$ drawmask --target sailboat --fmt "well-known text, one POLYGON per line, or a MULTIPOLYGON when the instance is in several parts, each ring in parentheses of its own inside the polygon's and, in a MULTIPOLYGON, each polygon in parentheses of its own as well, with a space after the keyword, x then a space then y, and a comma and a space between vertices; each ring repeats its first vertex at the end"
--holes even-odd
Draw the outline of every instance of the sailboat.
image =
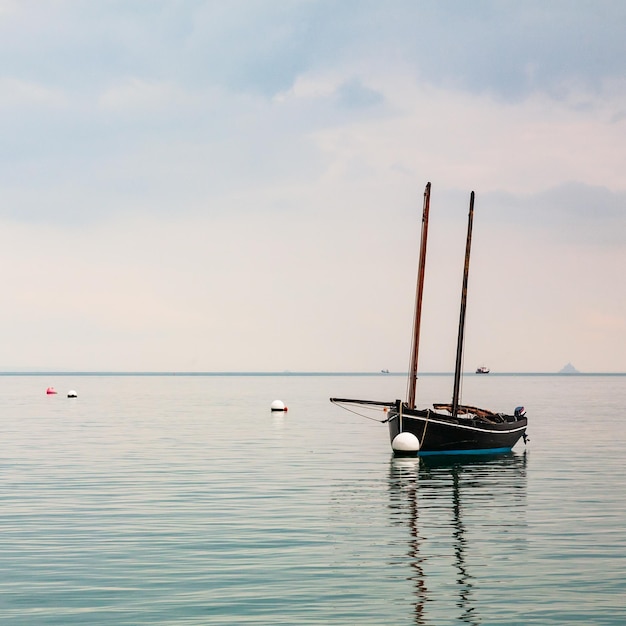
POLYGON ((460 404, 460 389, 466 307, 475 194, 471 191, 465 255, 452 401, 448 403, 433 404, 433 409, 416 407, 416 388, 423 289, 426 256, 431 185, 429 181, 424 192, 420 252, 409 376, 407 400, 383 401, 342 398, 330 398, 331 402, 341 405, 357 405, 382 408, 388 412, 386 419, 392 450, 398 456, 445 454, 491 453, 509 452, 522 437, 526 443, 527 417, 523 406, 516 407, 512 415, 467 405, 460 404))

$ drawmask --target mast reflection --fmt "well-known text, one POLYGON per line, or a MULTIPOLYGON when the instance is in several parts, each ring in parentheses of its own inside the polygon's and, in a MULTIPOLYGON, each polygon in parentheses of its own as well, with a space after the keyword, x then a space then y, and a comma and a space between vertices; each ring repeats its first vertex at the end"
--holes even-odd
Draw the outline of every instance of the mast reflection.
POLYGON ((456 589, 455 605, 459 612, 455 620, 474 626, 484 623, 477 610, 475 596, 477 582, 471 571, 472 558, 467 559, 473 548, 468 543, 468 535, 484 532, 485 516, 492 515, 494 524, 525 526, 526 494, 526 468, 527 458, 525 453, 491 456, 421 457, 417 459, 391 458, 389 476, 391 524, 408 526, 409 532, 407 559, 402 562, 411 569, 407 579, 413 582, 413 599, 414 624, 421 626, 429 625, 428 614, 436 611, 434 606, 445 594, 441 588, 442 584, 449 591, 446 581, 452 580, 456 589), (436 537, 446 530, 453 554, 440 554, 442 539, 436 537), (453 571, 445 571, 451 563, 453 571))

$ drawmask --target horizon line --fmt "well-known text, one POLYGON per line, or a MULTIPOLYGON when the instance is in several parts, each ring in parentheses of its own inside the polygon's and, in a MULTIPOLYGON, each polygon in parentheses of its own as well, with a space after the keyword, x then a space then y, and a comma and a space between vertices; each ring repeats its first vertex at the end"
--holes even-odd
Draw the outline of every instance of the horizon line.
MULTIPOLYGON (((153 376, 185 376, 189 377, 198 376, 374 376, 407 377, 409 372, 333 371, 293 371, 289 370, 277 371, 232 371, 226 370, 222 371, 148 370, 143 371, 111 370, 40 370, 0 369, 0 376, 153 376)), ((559 372, 531 371, 491 372, 487 375, 477 374, 473 371, 466 371, 464 375, 480 376, 482 378, 504 376, 567 376, 571 377, 582 376, 624 376, 626 372, 559 372)), ((454 376, 454 371, 421 372, 418 376, 454 376)))

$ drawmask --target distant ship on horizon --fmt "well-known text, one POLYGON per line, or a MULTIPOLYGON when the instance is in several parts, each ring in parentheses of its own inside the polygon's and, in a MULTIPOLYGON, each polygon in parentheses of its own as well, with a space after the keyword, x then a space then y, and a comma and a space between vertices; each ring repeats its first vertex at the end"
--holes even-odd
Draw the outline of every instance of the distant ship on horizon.
POLYGON ((477 368, 475 373, 478 374, 488 374, 490 373, 490 369, 483 365, 477 368))

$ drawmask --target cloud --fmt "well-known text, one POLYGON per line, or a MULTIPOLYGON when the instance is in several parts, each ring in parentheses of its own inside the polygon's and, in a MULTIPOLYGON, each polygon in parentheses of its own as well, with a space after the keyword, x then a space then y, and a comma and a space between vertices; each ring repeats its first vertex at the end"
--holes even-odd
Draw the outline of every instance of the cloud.
POLYGON ((378 2, 349 0, 338 4, 327 0, 300 2, 234 0, 226 5, 212 1, 172 2, 57 3, 47 5, 27 1, 5 5, 10 9, 0 14, 1 50, 12 57, 11 71, 29 80, 79 90, 97 89, 120 76, 160 83, 177 81, 183 87, 217 85, 228 90, 270 96, 288 89, 301 74, 339 66, 393 70, 401 66, 429 84, 516 99, 537 91, 549 92, 555 98, 568 84, 599 92, 607 81, 623 78, 622 66, 626 45, 620 28, 626 12, 620 1, 545 3, 535 0, 519 5, 488 1, 466 5, 455 0, 433 3, 396 0, 381 6, 378 2))
POLYGON ((376 3, 361 3, 359 11, 339 15, 332 52, 344 58, 367 58, 369 63, 388 68, 403 65, 430 85, 492 95, 507 100, 518 100, 540 91, 557 98, 569 93, 574 85, 600 94, 606 81, 623 78, 622 63, 626 47, 620 26, 626 14, 623 4, 614 0, 590 4, 586 0, 546 4, 536 1, 515 4, 490 1, 468 4, 452 0, 434 3, 394 2, 383 5, 376 3))
POLYGON ((384 98, 381 93, 364 85, 359 79, 353 79, 343 83, 338 90, 337 94, 342 105, 352 109, 368 108, 380 104, 384 102, 384 98))
POLYGON ((626 192, 622 191, 615 192, 603 187, 587 185, 579 182, 568 182, 534 194, 524 194, 516 195, 497 193, 488 194, 484 201, 484 208, 487 219, 496 223, 506 222, 513 226, 534 232, 544 239, 582 246, 611 246, 626 247, 626 192))
POLYGON ((15 364, 52 363, 70 368, 153 369, 400 369, 406 366, 422 193, 427 180, 433 183, 424 349, 426 369, 449 370, 453 359, 459 285, 469 191, 477 191, 468 358, 502 369, 557 369, 570 360, 580 369, 626 368, 611 348, 622 340, 625 305, 619 289, 624 258, 626 95, 621 3, 505 3, 329 1, 42 3, 26 1, 0 5, 0 52, 7 61, 0 75, 0 174, 3 265, 11 269, 3 318, 5 352, 15 364))

